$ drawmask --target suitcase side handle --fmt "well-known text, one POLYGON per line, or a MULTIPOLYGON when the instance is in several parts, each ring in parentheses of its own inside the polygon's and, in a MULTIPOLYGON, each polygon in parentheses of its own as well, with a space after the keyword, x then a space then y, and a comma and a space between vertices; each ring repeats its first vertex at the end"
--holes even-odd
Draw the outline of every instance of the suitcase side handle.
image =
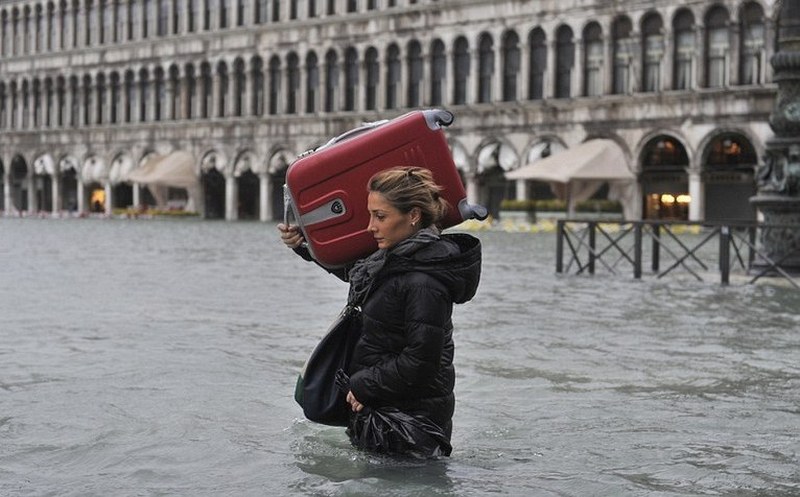
POLYGON ((453 123, 455 118, 453 113, 443 109, 431 109, 423 111, 423 115, 429 128, 433 130, 437 130, 444 126, 445 127, 449 126, 453 123))
POLYGON ((467 199, 462 199, 457 206, 463 220, 472 219, 476 219, 482 221, 488 217, 488 210, 484 206, 477 204, 472 204, 468 203, 467 199))

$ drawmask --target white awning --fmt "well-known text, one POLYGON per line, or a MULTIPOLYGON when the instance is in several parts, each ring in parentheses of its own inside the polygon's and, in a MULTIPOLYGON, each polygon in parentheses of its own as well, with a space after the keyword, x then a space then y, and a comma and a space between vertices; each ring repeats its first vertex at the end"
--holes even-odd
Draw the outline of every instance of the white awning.
POLYGON ((154 156, 148 160, 140 167, 130 172, 127 176, 128 181, 145 185, 165 186, 179 188, 198 188, 199 180, 194 170, 194 157, 187 151, 177 151, 163 156, 154 156))
POLYGON ((628 167, 628 162, 623 151, 612 139, 593 139, 512 171, 505 173, 506 178, 514 180, 521 179, 560 183, 569 183, 574 180, 627 181, 634 181, 635 177, 628 167))

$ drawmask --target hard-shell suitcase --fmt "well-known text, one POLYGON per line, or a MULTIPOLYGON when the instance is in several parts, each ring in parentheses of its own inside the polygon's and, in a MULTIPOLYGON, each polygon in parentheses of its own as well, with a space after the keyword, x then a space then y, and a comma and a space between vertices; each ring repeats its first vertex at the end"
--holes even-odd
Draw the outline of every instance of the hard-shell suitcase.
POLYGON ((367 228, 370 219, 367 207, 367 182, 376 172, 396 166, 417 166, 431 170, 435 180, 443 189, 441 194, 449 203, 451 208, 442 223, 444 229, 471 218, 485 219, 487 209, 467 202, 465 189, 452 158, 442 127, 453 123, 453 114, 445 110, 433 109, 410 112, 394 119, 367 124, 344 133, 313 151, 301 156, 288 167, 284 189, 287 223, 291 214, 295 219, 291 222, 301 228, 311 254, 321 265, 331 268, 340 267, 368 255, 378 248, 367 228))

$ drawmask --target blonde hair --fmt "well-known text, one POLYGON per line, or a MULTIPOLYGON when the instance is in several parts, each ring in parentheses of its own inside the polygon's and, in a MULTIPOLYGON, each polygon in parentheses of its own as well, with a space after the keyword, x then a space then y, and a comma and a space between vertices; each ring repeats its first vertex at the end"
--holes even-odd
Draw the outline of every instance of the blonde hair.
POLYGON ((401 212, 406 214, 414 208, 419 208, 421 215, 420 223, 423 228, 433 225, 438 226, 448 211, 449 203, 439 195, 443 188, 434 182, 432 173, 427 169, 416 167, 396 167, 374 174, 368 183, 368 191, 381 194, 390 204, 401 212))

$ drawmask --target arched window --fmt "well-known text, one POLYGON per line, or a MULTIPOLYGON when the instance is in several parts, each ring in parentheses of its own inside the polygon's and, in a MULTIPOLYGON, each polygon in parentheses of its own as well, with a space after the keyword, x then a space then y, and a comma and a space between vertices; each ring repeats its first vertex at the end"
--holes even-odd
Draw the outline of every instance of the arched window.
POLYGON ((125 22, 125 18, 123 15, 123 0, 112 0, 113 4, 112 11, 113 9, 114 29, 112 40, 114 43, 118 43, 122 41, 124 36, 125 22))
POLYGON ((180 19, 184 12, 184 2, 188 0, 171 0, 172 5, 171 8, 171 13, 172 15, 171 20, 170 33, 174 35, 179 33, 180 23, 180 19))
POLYGON ((326 14, 329 15, 333 15, 335 14, 336 0, 327 0, 327 5, 326 14))
POLYGON ((41 94, 40 81, 37 79, 33 81, 32 101, 33 99, 33 117, 32 128, 38 128, 40 124, 41 98, 41 94))
POLYGON ((541 28, 537 28, 531 31, 528 41, 529 47, 529 61, 530 65, 528 77, 528 100, 541 100, 544 96, 544 88, 545 76, 547 65, 547 45, 545 33, 541 28))
POLYGON ((423 74, 423 62, 421 45, 417 40, 413 40, 408 44, 407 51, 407 71, 408 75, 407 92, 407 107, 417 107, 421 105, 422 101, 422 97, 421 93, 423 74))
POLYGON ((317 16, 316 0, 308 0, 308 10, 307 14, 309 18, 313 18, 317 16))
POLYGON ((346 12, 351 13, 353 13, 357 11, 357 0, 347 0, 347 5, 346 12))
MULTIPOLYGON (((52 127, 54 123, 55 109, 54 107, 55 103, 53 82, 51 78, 47 78, 45 81, 45 117, 44 124, 48 127, 52 127)), ((0 116, 0 122, 2 122, 2 118, 0 116)))
POLYGON ((61 127, 65 125, 66 107, 66 85, 64 77, 59 76, 56 82, 56 101, 55 122, 56 126, 61 127))
POLYGON ((309 52, 306 57, 305 65, 306 67, 306 105, 305 112, 311 114, 316 112, 318 90, 320 82, 319 73, 318 60, 317 55, 313 52, 309 52))
POLYGON ((142 39, 149 39, 151 32, 150 17, 152 13, 152 0, 142 0, 141 27, 142 39))
POLYGON ((519 75, 521 54, 519 44, 519 37, 515 31, 509 31, 505 33, 503 40, 503 80, 502 95, 503 101, 516 101, 518 98, 518 79, 519 75))
POLYGON ((558 28, 556 36, 556 51, 555 94, 556 98, 569 98, 571 95, 572 71, 574 66, 575 54, 575 49, 573 39, 573 33, 570 27, 564 25, 558 28))
POLYGON ((195 107, 197 84, 194 66, 190 64, 186 64, 184 72, 186 93, 185 98, 185 105, 183 115, 185 119, 193 119, 195 116, 195 107))
POLYGON ((128 19, 127 40, 133 40, 137 38, 140 31, 140 12, 137 4, 137 0, 129 0, 128 4, 127 21, 128 19))
POLYGON ((92 0, 86 0, 82 29, 85 34, 83 42, 83 46, 89 47, 92 45, 93 35, 97 29, 96 14, 96 6, 92 0))
POLYGON ((102 44, 109 42, 113 37, 114 24, 113 21, 113 10, 108 7, 107 0, 98 0, 99 15, 101 22, 100 21, 99 43, 102 44))
POLYGON ((41 5, 36 5, 35 24, 35 37, 36 41, 34 49, 37 52, 41 52, 45 47, 45 41, 46 31, 43 27, 43 10, 41 5))
POLYGON ((264 84, 263 63, 261 57, 254 57, 251 64, 252 78, 252 94, 251 113, 255 116, 260 116, 263 114, 264 102, 264 84))
POLYGON ((753 146, 747 138, 737 133, 724 133, 714 139, 708 146, 704 152, 703 174, 705 190, 705 213, 704 217, 706 221, 742 220, 755 220, 755 212, 748 199, 756 194, 755 168, 758 163, 758 158, 753 146))
POLYGON ((377 110, 377 95, 379 80, 379 75, 380 69, 378 59, 378 51, 373 47, 369 47, 365 53, 366 86, 365 103, 366 110, 377 110))
POLYGON ((95 117, 95 124, 103 124, 105 121, 104 116, 105 112, 106 86, 105 74, 101 74, 97 76, 95 92, 96 94, 95 117))
POLYGON ((349 47, 345 54, 345 94, 344 111, 351 111, 355 109, 357 85, 358 85, 358 55, 355 48, 349 47))
POLYGON ((187 32, 191 33, 195 31, 196 27, 195 22, 196 17, 199 10, 199 4, 200 0, 187 0, 186 21, 186 28, 187 32))
POLYGON ((655 92, 661 90, 661 65, 664 51, 663 24, 661 17, 654 13, 646 16, 642 23, 642 45, 643 49, 642 60, 642 91, 649 92, 655 92))
POLYGON ((245 0, 236 0, 237 4, 236 13, 236 26, 239 27, 244 26, 245 18, 245 0))
POLYGON ((33 16, 31 10, 29 6, 25 6, 24 11, 23 34, 23 53, 27 54, 31 52, 34 46, 33 39, 35 35, 33 28, 33 16))
POLYGON ((688 220, 688 211, 691 200, 689 196, 687 170, 689 166, 689 159, 685 149, 679 141, 669 136, 659 136, 650 140, 643 149, 640 180, 644 199, 643 219, 680 220, 688 220))
POLYGON ((695 34, 694 19, 692 14, 689 10, 683 9, 675 17, 673 21, 673 29, 675 42, 674 49, 673 90, 684 90, 691 89, 694 75, 695 34))
POLYGON ((134 73, 131 71, 127 71, 125 75, 125 79, 124 83, 125 87, 125 107, 123 111, 123 116, 124 122, 129 123, 133 120, 133 105, 135 101, 135 90, 134 73))
POLYGON ((460 37, 455 40, 453 53, 454 71, 454 88, 453 103, 459 105, 466 104, 468 83, 470 68, 470 61, 468 41, 464 37, 460 37))
POLYGON ((272 13, 271 20, 273 23, 281 21, 280 20, 280 4, 281 0, 272 0, 272 13))
POLYGON ((218 14, 218 25, 221 30, 228 27, 228 0, 219 0, 218 7, 219 7, 218 14))
POLYGON ((630 93, 632 89, 631 84, 633 53, 632 24, 628 18, 623 16, 616 19, 612 27, 613 45, 613 77, 612 92, 615 94, 626 94, 630 93))
POLYGON ((92 124, 92 110, 94 102, 93 101, 93 87, 91 77, 87 75, 83 77, 83 84, 82 91, 83 95, 82 102, 83 125, 87 126, 92 124))
POLYGON ((201 100, 200 102, 201 106, 200 113, 202 118, 210 118, 213 102, 213 91, 212 82, 211 67, 209 63, 203 63, 201 66, 201 100))
POLYGON ((110 92, 111 90, 110 101, 111 105, 109 111, 109 121, 111 124, 115 124, 119 122, 119 112, 121 108, 121 101, 122 95, 119 74, 116 72, 112 72, 110 78, 110 92))
POLYGON ((206 31, 210 30, 211 26, 211 4, 212 0, 202 0, 203 4, 202 11, 202 30, 206 31))
POLYGON ((49 29, 46 29, 46 35, 45 44, 46 50, 51 51, 55 49, 53 42, 54 38, 54 34, 57 28, 56 19, 55 5, 52 3, 48 3, 47 8, 47 16, 49 29))
POLYGON ((244 61, 238 57, 234 63, 233 113, 233 115, 240 118, 244 112, 244 103, 246 83, 246 77, 244 65, 244 61))
POLYGON ((180 74, 177 66, 172 65, 169 70, 169 89, 172 93, 169 102, 170 108, 167 117, 173 120, 182 119, 180 103, 183 91, 180 82, 180 74))
POLYGON ((718 6, 710 10, 706 17, 706 39, 705 54, 706 76, 706 86, 710 88, 716 88, 726 86, 728 82, 728 61, 730 46, 728 22, 729 17, 727 11, 724 7, 718 6))
POLYGON ((292 20, 296 20, 298 17, 299 0, 290 0, 289 19, 292 20))
POLYGON ((12 82, 10 86, 10 113, 9 126, 11 129, 15 129, 17 125, 18 97, 17 86, 17 82, 12 82))
POLYGON ((583 94, 586 96, 600 96, 603 92, 603 81, 604 49, 602 35, 602 29, 598 23, 592 21, 584 30, 583 36, 584 50, 584 82, 583 94))
POLYGON ((478 76, 478 103, 489 103, 492 99, 492 84, 494 72, 494 50, 492 37, 487 32, 480 35, 479 43, 478 76))
MULTIPOLYGON (((0 129, 3 129, 7 127, 7 118, 8 114, 7 110, 6 91, 6 87, 4 82, 0 82, 0 129)), ((0 171, 0 178, 2 178, 2 171, 0 171)))
POLYGON ((741 38, 739 72, 739 84, 750 85, 762 83, 762 74, 764 63, 765 30, 764 23, 764 14, 760 5, 755 2, 747 3, 742 9, 740 30, 741 38))
POLYGON ((397 44, 392 44, 387 48, 386 63, 387 72, 386 77, 386 92, 385 109, 394 109, 398 107, 398 99, 397 94, 401 79, 401 73, 400 52, 397 44))
POLYGON ((281 63, 278 56, 274 56, 270 59, 269 68, 269 114, 274 115, 278 113, 278 102, 280 90, 281 67, 281 63))
POLYGON ((166 93, 164 73, 163 69, 159 67, 155 70, 154 77, 154 112, 153 121, 159 121, 163 120, 166 109, 166 93))
POLYGON ((261 24, 266 23, 267 19, 268 4, 268 0, 254 0, 254 19, 256 24, 261 24))
POLYGON ((324 108, 326 112, 332 112, 336 110, 337 102, 336 96, 339 85, 339 74, 338 57, 335 51, 331 50, 326 54, 325 63, 325 106, 324 108))
POLYGON ((430 103, 433 106, 444 105, 444 87, 446 79, 446 61, 445 46, 441 39, 437 39, 432 42, 431 49, 431 57, 430 61, 431 65, 430 72, 431 76, 430 103))
POLYGON ((230 84, 228 68, 226 63, 220 62, 217 68, 217 75, 219 83, 218 92, 218 100, 217 117, 223 118, 226 117, 229 103, 227 98, 230 84))
POLYGON ((298 100, 300 88, 300 82, 299 59, 296 53, 292 52, 287 57, 287 84, 286 113, 291 114, 296 114, 298 111, 298 100))

